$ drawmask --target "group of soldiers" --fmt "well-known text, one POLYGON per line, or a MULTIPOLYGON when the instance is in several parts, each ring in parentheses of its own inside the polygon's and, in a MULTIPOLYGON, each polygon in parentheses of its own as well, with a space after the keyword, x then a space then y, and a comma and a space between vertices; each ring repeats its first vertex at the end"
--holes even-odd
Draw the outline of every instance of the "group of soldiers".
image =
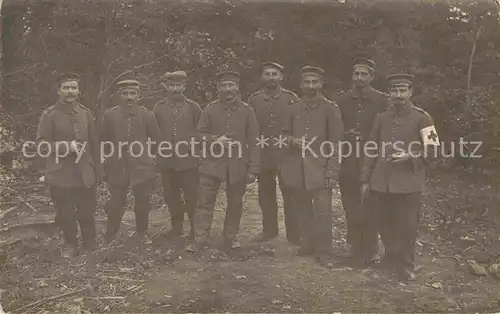
MULTIPOLYGON (((227 205, 223 227, 223 246, 228 250, 240 248, 238 237, 243 207, 243 198, 248 184, 258 180, 258 195, 263 219, 263 230, 253 241, 265 242, 278 237, 277 181, 282 193, 287 241, 299 247, 297 255, 313 255, 320 264, 330 268, 333 264, 332 229, 332 190, 339 185, 347 222, 347 240, 350 245, 352 262, 368 266, 377 264, 391 270, 405 280, 414 278, 414 253, 425 170, 433 154, 423 154, 425 148, 439 146, 431 116, 410 102, 413 75, 395 74, 388 77, 389 95, 378 91, 371 86, 375 73, 375 62, 365 58, 355 58, 353 65, 353 88, 329 100, 322 92, 325 73, 322 68, 306 66, 301 69, 301 97, 282 87, 284 67, 274 62, 263 63, 261 71, 262 89, 251 95, 246 103, 240 98, 240 76, 238 72, 227 71, 217 74, 218 99, 204 107, 184 96, 188 76, 184 71, 168 72, 162 78, 162 85, 167 94, 151 111, 139 105, 140 82, 133 78, 126 77, 117 83, 121 103, 106 111, 98 123, 94 122, 91 112, 79 102, 79 79, 77 74, 62 74, 58 88, 59 100, 42 113, 37 134, 37 141, 47 141, 52 152, 45 159, 44 175, 57 211, 56 219, 62 230, 64 239, 63 256, 70 257, 77 253, 77 221, 80 225, 84 250, 91 253, 96 247, 96 231, 94 217, 96 209, 96 185, 100 180, 107 182, 111 196, 105 207, 107 218, 105 240, 109 245, 117 241, 129 189, 133 192, 137 238, 144 244, 152 243, 148 233, 150 201, 157 172, 161 174, 164 200, 169 209, 171 225, 167 237, 181 237, 186 213, 190 223, 189 238, 186 250, 190 252, 201 250, 208 245, 216 197, 222 183, 226 183, 227 205), (131 154, 131 146, 123 143, 139 142, 145 145, 148 140, 157 143, 168 142, 177 149, 172 155, 131 154), (372 155, 357 151, 345 156, 337 146, 361 147, 369 141, 394 143, 401 140, 404 150, 396 152, 392 146, 384 155, 378 147, 372 155), (219 153, 195 154, 200 146, 174 145, 179 142, 192 140, 219 145, 219 153), (376 260, 379 232, 385 249, 385 255, 380 261, 376 260), (336 144, 325 154, 323 142, 336 144), (420 146, 408 145, 413 141, 419 142, 420 146), (65 156, 57 160, 55 153, 65 156)), ((152 150, 157 154, 159 145, 153 145, 152 150)))

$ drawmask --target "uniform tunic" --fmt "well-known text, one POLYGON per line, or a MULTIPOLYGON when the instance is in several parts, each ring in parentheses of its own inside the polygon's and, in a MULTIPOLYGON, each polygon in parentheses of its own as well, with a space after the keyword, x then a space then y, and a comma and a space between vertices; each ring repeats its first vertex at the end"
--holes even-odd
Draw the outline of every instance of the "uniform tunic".
POLYGON ((100 123, 100 135, 102 146, 107 157, 104 162, 107 179, 109 184, 114 185, 135 185, 150 180, 156 176, 155 163, 156 145, 146 143, 150 137, 150 142, 159 143, 161 142, 160 132, 153 114, 151 111, 143 107, 135 106, 128 108, 124 106, 117 106, 107 110, 104 114, 100 123), (115 149, 111 152, 109 149, 111 146, 115 149), (141 152, 141 145, 143 148, 141 152))
POLYGON ((325 184, 325 178, 331 178, 338 179, 340 170, 339 147, 343 137, 343 125, 340 112, 338 106, 320 94, 315 100, 311 101, 301 100, 293 104, 289 116, 284 127, 283 133, 287 139, 287 144, 290 148, 293 138, 304 138, 311 144, 303 151, 299 149, 291 148, 290 153, 282 165, 282 171, 285 183, 293 187, 304 188, 309 191, 324 188, 325 184))
POLYGON ((237 98, 234 103, 226 104, 220 101, 216 101, 207 106, 204 110, 199 121, 197 129, 207 145, 201 148, 200 174, 216 177, 224 181, 229 173, 229 184, 245 179, 248 172, 257 175, 260 170, 260 150, 256 143, 259 136, 259 129, 254 110, 247 104, 237 98), (228 135, 234 141, 239 142, 239 145, 233 145, 229 149, 220 150, 218 145, 212 144, 215 139, 224 134, 228 135), (224 154, 219 157, 222 152, 224 154))

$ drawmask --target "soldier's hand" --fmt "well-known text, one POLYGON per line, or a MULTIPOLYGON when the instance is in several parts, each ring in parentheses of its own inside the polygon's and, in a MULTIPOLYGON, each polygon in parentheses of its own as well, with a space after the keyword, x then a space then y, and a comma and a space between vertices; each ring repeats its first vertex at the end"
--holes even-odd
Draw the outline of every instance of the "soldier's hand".
POLYGON ((70 152, 76 152, 80 151, 83 144, 78 142, 75 140, 74 140, 70 142, 69 146, 70 152))
POLYGON ((336 180, 333 178, 326 178, 325 181, 325 187, 329 189, 337 188, 337 180, 336 180))
POLYGON ((393 163, 399 163, 410 159, 411 157, 408 153, 404 152, 400 152, 402 153, 396 153, 391 156, 390 162, 393 163))
POLYGON ((292 141, 292 146, 298 148, 302 148, 302 147, 304 144, 303 139, 301 138, 294 138, 292 141))
POLYGON ((68 147, 70 152, 76 152, 77 150, 77 144, 75 140, 68 142, 68 147))
POLYGON ((247 174, 247 183, 249 184, 254 182, 257 178, 257 176, 253 174, 247 174))
POLYGON ((362 203, 368 198, 369 194, 369 183, 363 183, 361 186, 361 201, 362 203))
POLYGON ((355 130, 357 129, 354 128, 352 129, 351 129, 344 133, 345 136, 350 137, 354 137, 361 136, 361 133, 355 130))
POLYGON ((231 138, 226 136, 227 135, 223 135, 219 137, 215 140, 225 146, 229 145, 232 141, 232 139, 231 138))

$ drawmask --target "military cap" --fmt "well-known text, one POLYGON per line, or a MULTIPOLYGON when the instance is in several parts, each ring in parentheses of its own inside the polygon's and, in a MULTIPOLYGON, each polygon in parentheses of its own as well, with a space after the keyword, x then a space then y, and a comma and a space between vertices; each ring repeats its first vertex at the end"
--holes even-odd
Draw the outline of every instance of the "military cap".
POLYGON ((238 72, 228 71, 222 71, 216 75, 217 81, 221 82, 222 81, 233 81, 238 83, 240 79, 240 75, 238 72))
POLYGON ((357 58, 355 58, 353 62, 353 68, 360 67, 368 68, 368 69, 372 71, 375 70, 376 66, 376 64, 373 60, 365 58, 359 57, 357 58))
POLYGON ((125 72, 118 77, 118 81, 116 85, 118 89, 123 88, 136 88, 138 89, 140 84, 138 80, 135 79, 135 77, 134 73, 130 72, 125 72))
POLYGON ((181 83, 186 81, 187 79, 187 75, 185 71, 176 71, 174 72, 167 72, 163 75, 163 79, 168 82, 179 82, 181 83))
POLYGON ((309 75, 313 75, 321 78, 324 76, 325 72, 324 70, 318 67, 309 66, 305 66, 301 68, 301 73, 302 77, 309 75))
POLYGON ((264 62, 262 65, 262 70, 264 70, 266 68, 274 68, 280 71, 281 71, 285 68, 283 66, 275 62, 264 62))
POLYGON ((122 80, 117 83, 117 87, 120 88, 137 88, 138 90, 140 83, 136 80, 122 80))
POLYGON ((63 73, 59 75, 58 79, 58 83, 61 84, 68 81, 80 81, 80 78, 78 74, 74 73, 63 73))
POLYGON ((388 81, 390 86, 411 86, 415 75, 403 73, 395 73, 397 74, 392 74, 386 77, 388 81))

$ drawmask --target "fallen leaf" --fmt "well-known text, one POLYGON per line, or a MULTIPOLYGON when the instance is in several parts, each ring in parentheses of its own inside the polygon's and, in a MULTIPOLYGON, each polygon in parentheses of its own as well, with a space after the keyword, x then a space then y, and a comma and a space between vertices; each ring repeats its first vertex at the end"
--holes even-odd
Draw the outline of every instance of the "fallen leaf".
POLYGON ((45 280, 40 280, 37 285, 37 286, 41 288, 43 287, 47 287, 49 286, 46 282, 45 280))
POLYGON ((489 268, 488 267, 488 271, 492 274, 498 279, 500 279, 500 264, 491 264, 489 268))
POLYGON ((474 274, 478 276, 487 276, 487 272, 485 267, 479 264, 474 260, 468 260, 467 262, 471 268, 474 274))
POLYGON ((431 286, 436 289, 443 289, 443 287, 442 283, 438 282, 434 283, 432 283, 431 286))

